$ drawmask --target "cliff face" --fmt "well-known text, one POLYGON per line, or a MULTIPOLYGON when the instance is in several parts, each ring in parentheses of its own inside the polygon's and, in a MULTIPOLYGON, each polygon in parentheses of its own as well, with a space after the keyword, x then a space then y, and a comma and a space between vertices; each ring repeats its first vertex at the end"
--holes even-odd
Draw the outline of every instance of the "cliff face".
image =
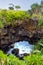
MULTIPOLYGON (((24 40, 28 41, 32 43, 36 43, 39 39, 43 38, 43 30, 39 30, 37 25, 38 23, 38 21, 36 20, 29 19, 31 20, 27 21, 29 20, 24 20, 20 23, 17 24, 17 26, 13 26, 9 25, 4 26, 4 28, 2 29, 0 29, 0 49, 1 49, 5 51, 7 51, 5 50, 9 48, 9 45, 10 47, 12 43, 13 44, 15 42, 24 40)), ((42 29, 43 29, 43 28, 42 27, 42 29)))

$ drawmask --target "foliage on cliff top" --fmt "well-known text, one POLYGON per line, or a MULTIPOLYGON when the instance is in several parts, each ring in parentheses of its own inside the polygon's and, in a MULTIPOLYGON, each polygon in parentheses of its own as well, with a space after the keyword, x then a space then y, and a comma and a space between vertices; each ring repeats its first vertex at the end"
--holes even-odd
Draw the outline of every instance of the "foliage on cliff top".
POLYGON ((13 22, 13 25, 16 21, 24 19, 29 19, 30 18, 30 14, 28 12, 19 10, 15 11, 16 10, 0 10, 0 18, 4 23, 8 24, 12 24, 13 22))
POLYGON ((27 11, 15 10, 17 11, 13 10, 0 10, 0 20, 4 21, 2 23, 1 23, 0 27, 4 26, 5 23, 6 24, 11 24, 15 25, 15 22, 18 22, 18 24, 21 20, 26 19, 28 19, 28 21, 31 17, 35 19, 39 19, 39 25, 43 25, 43 15, 36 14, 32 14, 32 16, 30 16, 30 15, 27 11), (19 20, 20 21, 18 21, 18 20, 19 20), (3 25, 3 23, 4 22, 4 23, 3 25))
POLYGON ((11 18, 17 20, 24 18, 27 18, 25 19, 30 18, 30 13, 29 15, 26 11, 16 10, 18 11, 12 10, 0 10, 0 17, 3 16, 1 17, 6 17, 11 18))

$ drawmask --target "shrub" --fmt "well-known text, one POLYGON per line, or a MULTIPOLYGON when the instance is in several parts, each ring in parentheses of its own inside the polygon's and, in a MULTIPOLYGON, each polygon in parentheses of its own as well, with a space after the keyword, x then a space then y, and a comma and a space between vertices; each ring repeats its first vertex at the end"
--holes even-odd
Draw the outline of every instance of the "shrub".
POLYGON ((43 39, 40 39, 36 45, 34 45, 34 49, 33 49, 32 53, 35 53, 40 52, 42 56, 43 54, 43 39))
POLYGON ((3 28, 4 24, 3 25, 3 21, 0 20, 0 28, 3 28))
POLYGON ((40 17, 38 25, 41 26, 43 25, 43 16, 41 16, 41 19, 40 17))
POLYGON ((31 15, 35 18, 38 18, 38 15, 36 14, 31 15))
POLYGON ((20 11, 8 10, 0 10, 0 18, 3 19, 4 18, 7 24, 10 24, 11 22, 11 24, 15 22, 17 21, 15 20, 21 20, 25 18, 28 19, 30 18, 30 14, 25 11, 20 11))

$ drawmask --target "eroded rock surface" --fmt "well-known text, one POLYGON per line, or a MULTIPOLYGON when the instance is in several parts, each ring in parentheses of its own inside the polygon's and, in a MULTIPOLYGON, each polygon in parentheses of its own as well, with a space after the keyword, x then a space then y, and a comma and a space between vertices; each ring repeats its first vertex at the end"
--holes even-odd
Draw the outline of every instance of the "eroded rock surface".
MULTIPOLYGON (((3 27, 5 28, 1 29, 0 30, 0 49, 1 49, 5 51, 9 49, 12 43, 13 44, 15 42, 23 40, 28 41, 32 43, 36 43, 39 39, 43 38, 43 26, 41 31, 40 29, 39 31, 37 24, 38 26, 38 22, 39 21, 30 19, 29 21, 27 20, 23 20, 21 24, 19 24, 16 26, 7 25, 3 27)), ((12 45, 12 47, 13 47, 13 46, 12 45)))

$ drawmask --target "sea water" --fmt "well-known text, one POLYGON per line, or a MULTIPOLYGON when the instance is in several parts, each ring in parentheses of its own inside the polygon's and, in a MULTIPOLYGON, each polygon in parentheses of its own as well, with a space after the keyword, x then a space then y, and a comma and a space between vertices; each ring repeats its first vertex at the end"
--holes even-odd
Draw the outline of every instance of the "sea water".
POLYGON ((19 50, 19 54, 24 54, 25 53, 29 54, 32 50, 33 46, 31 43, 30 45, 28 41, 19 41, 21 42, 16 42, 14 45, 15 50, 17 47, 19 50))
POLYGON ((18 41, 20 42, 15 42, 14 44, 14 48, 11 48, 8 52, 8 54, 12 52, 11 51, 14 49, 17 49, 18 47, 19 51, 19 54, 24 54, 25 53, 30 54, 34 46, 34 45, 31 44, 27 41, 18 41))

